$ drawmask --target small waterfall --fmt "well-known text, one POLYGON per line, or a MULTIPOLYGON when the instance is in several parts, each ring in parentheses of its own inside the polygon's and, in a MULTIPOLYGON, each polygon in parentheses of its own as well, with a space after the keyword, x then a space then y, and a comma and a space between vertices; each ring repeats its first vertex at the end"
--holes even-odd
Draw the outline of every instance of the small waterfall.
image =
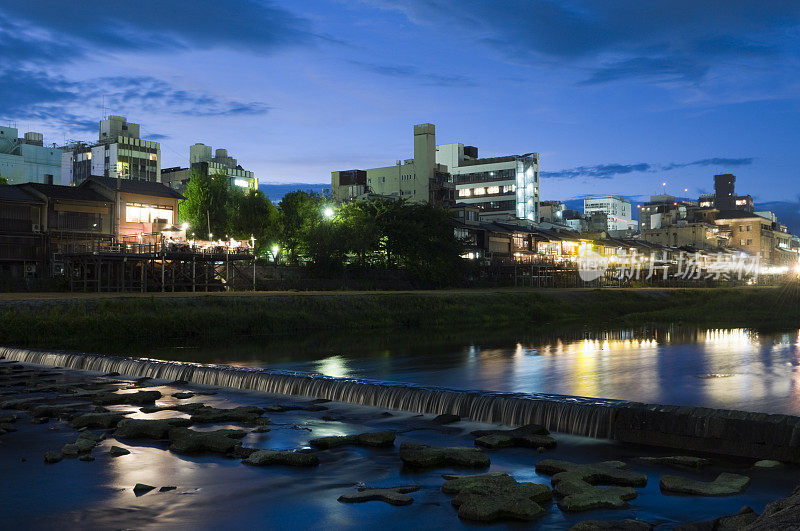
POLYGON ((0 347, 0 357, 25 363, 107 373, 114 372, 133 377, 146 377, 169 380, 182 380, 204 385, 325 399, 388 409, 427 414, 453 414, 476 421, 516 426, 532 423, 540 424, 552 431, 598 438, 611 438, 614 414, 626 401, 597 399, 556 395, 467 391, 364 379, 347 379, 293 371, 259 369, 90 354, 46 351, 0 347))

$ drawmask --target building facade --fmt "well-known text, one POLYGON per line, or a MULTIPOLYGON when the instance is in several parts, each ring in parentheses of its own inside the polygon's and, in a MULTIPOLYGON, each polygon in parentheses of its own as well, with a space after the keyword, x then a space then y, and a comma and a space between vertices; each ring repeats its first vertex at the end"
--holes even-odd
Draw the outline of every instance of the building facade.
POLYGON ((752 213, 738 210, 721 211, 715 221, 727 238, 728 247, 742 251, 752 256, 760 256, 762 264, 776 266, 787 265, 796 266, 798 259, 798 254, 793 250, 792 241, 792 235, 788 233, 786 227, 771 220, 752 213))
POLYGON ((631 202, 623 197, 612 195, 594 195, 588 196, 584 199, 584 214, 588 217, 601 213, 606 215, 607 219, 606 230, 613 231, 625 231, 633 227, 631 202))
POLYGON ((418 124, 413 127, 413 159, 397 160, 396 165, 364 170, 356 170, 336 171, 331 173, 332 193, 334 200, 341 202, 351 200, 365 194, 373 194, 416 202, 429 202, 451 204, 454 198, 453 189, 447 167, 436 162, 435 128, 434 124, 418 124))
POLYGON ((517 218, 532 221, 538 221, 539 195, 539 154, 535 153, 487 158, 478 158, 478 148, 457 143, 436 146, 436 161, 447 167, 455 185, 457 200, 462 203, 475 205, 479 208, 483 219, 509 220, 517 218))
POLYGON ((18 129, 0 126, 0 174, 11 184, 18 184, 31 182, 36 183, 51 184, 61 182, 61 164, 62 152, 61 148, 54 146, 44 146, 42 133, 26 132, 22 138, 18 138, 18 129))
POLYGON ((61 166, 62 170, 61 185, 77 185, 92 176, 99 177, 108 177, 157 182, 161 181, 161 156, 160 143, 139 138, 140 124, 129 123, 125 117, 111 115, 99 124, 99 140, 97 144, 89 145, 79 142, 67 147, 63 153, 61 166))

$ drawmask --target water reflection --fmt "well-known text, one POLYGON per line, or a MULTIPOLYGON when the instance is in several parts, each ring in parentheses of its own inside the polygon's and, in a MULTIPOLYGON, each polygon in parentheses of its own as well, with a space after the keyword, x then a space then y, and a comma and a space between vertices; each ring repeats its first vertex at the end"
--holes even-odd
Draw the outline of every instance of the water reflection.
MULTIPOLYGON (((516 331, 462 331, 433 335, 403 335, 369 334, 338 337, 314 337, 208 353, 179 351, 184 359, 306 371, 348 378, 372 378, 460 388, 517 392, 548 393, 622 399, 654 403, 678 404, 800 414, 800 331, 764 333, 749 329, 707 329, 673 325, 595 331, 582 329, 525 332, 516 331)), ((177 359, 165 350, 153 356, 177 359)))

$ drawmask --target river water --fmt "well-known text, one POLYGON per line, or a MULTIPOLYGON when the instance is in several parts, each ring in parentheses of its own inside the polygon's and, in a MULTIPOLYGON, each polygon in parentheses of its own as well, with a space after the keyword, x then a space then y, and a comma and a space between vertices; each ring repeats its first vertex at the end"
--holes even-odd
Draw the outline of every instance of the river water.
POLYGON ((293 339, 232 346, 216 350, 161 347, 145 354, 154 358, 305 371, 347 378, 368 378, 465 389, 556 394, 630 400, 651 403, 701 406, 800 415, 800 330, 765 333, 747 329, 704 329, 669 326, 598 331, 576 330, 529 333, 514 331, 450 331, 446 333, 371 334, 349 335, 313 334, 293 339))

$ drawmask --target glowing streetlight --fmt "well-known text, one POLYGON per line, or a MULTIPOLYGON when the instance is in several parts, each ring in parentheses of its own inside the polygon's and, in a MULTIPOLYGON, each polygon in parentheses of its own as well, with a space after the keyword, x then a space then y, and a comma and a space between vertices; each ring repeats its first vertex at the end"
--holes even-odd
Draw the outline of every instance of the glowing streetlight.
POLYGON ((326 207, 323 211, 323 213, 324 217, 329 219, 333 217, 334 215, 334 209, 331 207, 326 207))
POLYGON ((271 247, 272 254, 277 256, 278 252, 280 251, 280 247, 276 244, 271 247))
POLYGON ((188 229, 189 227, 189 223, 183 223, 181 226, 181 227, 184 231, 188 229))

